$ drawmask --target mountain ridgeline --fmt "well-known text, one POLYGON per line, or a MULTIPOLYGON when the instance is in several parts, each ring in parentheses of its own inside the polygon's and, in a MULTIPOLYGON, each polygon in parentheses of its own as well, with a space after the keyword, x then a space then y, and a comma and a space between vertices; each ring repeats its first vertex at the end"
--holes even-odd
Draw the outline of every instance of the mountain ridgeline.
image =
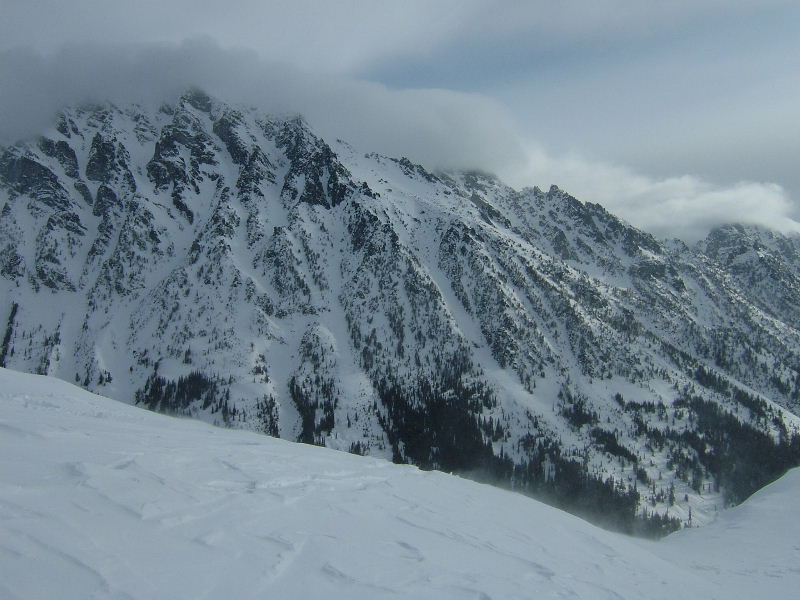
POLYGON ((800 239, 741 224, 718 228, 695 247, 655 239, 594 204, 579 201, 558 188, 513 190, 492 176, 475 172, 432 173, 408 160, 358 152, 345 142, 321 139, 299 118, 275 118, 218 101, 195 89, 156 109, 102 105, 66 109, 43 137, 0 150, 0 366, 60 377, 114 398, 149 408, 299 441, 451 471, 537 496, 611 528, 656 535, 710 519, 714 512, 744 498, 800 461, 800 239))

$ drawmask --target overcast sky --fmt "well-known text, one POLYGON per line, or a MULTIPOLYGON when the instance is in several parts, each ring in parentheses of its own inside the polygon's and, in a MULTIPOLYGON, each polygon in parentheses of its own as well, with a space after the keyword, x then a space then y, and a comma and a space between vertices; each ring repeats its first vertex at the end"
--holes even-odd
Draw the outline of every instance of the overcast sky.
POLYGON ((738 219, 800 232, 800 113, 800 2, 761 0, 613 0, 504 2, 485 0, 349 0, 329 1, 201 0, 0 0, 0 136, 6 140, 41 131, 59 104, 99 98, 153 100, 196 84, 219 96, 281 112, 302 112, 323 134, 344 137, 367 150, 406 155, 433 168, 480 167, 497 173, 515 187, 556 184, 584 200, 599 202, 634 223, 659 235, 676 235, 692 241, 716 224, 738 219))

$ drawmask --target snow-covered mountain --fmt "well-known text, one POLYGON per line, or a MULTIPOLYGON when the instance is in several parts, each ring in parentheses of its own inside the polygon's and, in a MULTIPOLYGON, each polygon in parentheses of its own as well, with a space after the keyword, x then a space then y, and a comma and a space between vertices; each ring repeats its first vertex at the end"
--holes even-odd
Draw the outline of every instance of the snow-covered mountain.
POLYGON ((723 600, 791 597, 800 582, 795 501, 800 490, 800 471, 796 470, 704 528, 681 531, 655 543, 611 533, 529 498, 441 473, 279 440, 249 432, 224 430, 191 420, 165 417, 94 395, 61 381, 0 369, 0 596, 8 600, 40 598, 176 600, 202 598, 414 599, 515 598, 655 599, 702 598, 723 600))
POLYGON ((493 177, 476 172, 432 173, 408 160, 364 153, 339 140, 321 140, 302 119, 263 115, 254 109, 231 106, 195 90, 157 109, 106 105, 67 109, 43 138, 0 150, 0 366, 56 376, 122 401, 296 440, 462 473, 527 492, 614 527, 663 531, 682 523, 701 523, 800 462, 797 412, 800 407, 800 241, 753 227, 732 226, 716 230, 697 247, 659 241, 592 204, 579 201, 557 188, 515 191, 493 177))

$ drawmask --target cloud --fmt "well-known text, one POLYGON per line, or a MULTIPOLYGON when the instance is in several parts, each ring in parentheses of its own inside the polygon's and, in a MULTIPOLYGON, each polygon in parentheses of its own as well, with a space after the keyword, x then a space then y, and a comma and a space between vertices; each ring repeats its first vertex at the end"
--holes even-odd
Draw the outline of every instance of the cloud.
POLYGON ((342 138, 361 150, 408 157, 433 169, 475 168, 495 172, 516 187, 555 183, 582 200, 598 202, 635 225, 661 236, 678 236, 690 242, 703 236, 712 226, 733 221, 756 223, 784 231, 800 231, 796 209, 783 187, 770 183, 747 182, 719 185, 696 176, 651 177, 624 166, 584 158, 577 154, 558 154, 524 138, 517 123, 500 104, 485 96, 437 89, 397 90, 345 76, 306 71, 296 66, 263 60, 255 51, 224 48, 206 37, 178 43, 116 45, 96 43, 74 44, 47 55, 28 49, 0 51, 0 81, 16 83, 0 87, 0 142, 7 143, 21 137, 39 134, 49 129, 59 108, 84 102, 144 103, 154 105, 173 99, 194 85, 225 101, 254 106, 269 114, 303 114, 315 130, 326 139, 342 138))
POLYGON ((550 43, 570 43, 591 37, 597 39, 646 35, 706 17, 717 18, 722 10, 728 13, 788 4, 792 0, 672 0, 668 2, 642 2, 638 0, 580 0, 567 2, 487 0, 339 0, 333 3, 316 0, 145 0, 4 0, 0 32, 0 49, 24 45, 53 52, 65 43, 78 41, 98 43, 175 42, 201 34, 212 34, 220 43, 251 48, 261 55, 311 68, 317 66, 338 71, 356 69, 369 62, 406 54, 425 54, 457 38, 502 37, 522 33, 550 43))
POLYGON ((343 73, 352 72, 367 62, 411 51, 424 52, 456 33, 475 8, 485 4, 485 0, 403 0, 339 0, 335 2, 308 0, 140 0, 133 2, 122 0, 3 0, 3 17, 0 21, 0 48, 27 46, 52 53, 64 44, 78 41, 92 43, 176 43, 184 39, 211 34, 223 45, 249 48, 262 57, 314 70, 343 73))
POLYGON ((653 31, 667 29, 710 16, 719 16, 720 10, 730 11, 743 11, 790 4, 790 0, 672 0, 668 2, 642 2, 638 0, 582 0, 567 2, 554 2, 550 0, 535 0, 513 3, 491 0, 485 0, 470 10, 472 24, 475 30, 504 35, 524 31, 555 41, 559 39, 572 42, 578 39, 585 40, 586 36, 605 38, 624 36, 652 35, 653 31))
POLYGON ((783 188, 777 184, 747 181, 724 185, 716 184, 695 176, 688 175, 660 178, 647 177, 624 166, 587 160, 575 154, 557 156, 546 151, 540 146, 533 144, 527 148, 527 166, 521 169, 504 172, 503 176, 516 185, 524 185, 526 181, 553 182, 581 200, 598 203, 637 227, 660 237, 676 237, 690 243, 703 238, 712 227, 729 223, 744 223, 760 225, 785 233, 800 233, 799 209, 783 188))
POLYGON ((0 53, 0 81, 14 81, 16 85, 0 89, 0 140, 5 142, 40 133, 50 126, 58 109, 85 102, 158 103, 175 97, 194 85, 225 101, 255 106, 270 114, 302 114, 322 136, 343 138, 359 148, 397 156, 404 155, 435 168, 480 168, 493 170, 521 155, 521 144, 512 119, 498 103, 479 95, 442 90, 392 90, 382 85, 338 76, 307 72, 294 66, 265 61, 252 51, 223 48, 208 38, 198 38, 178 44, 123 45, 87 44, 65 46, 58 53, 46 56, 31 50, 11 50, 0 53))

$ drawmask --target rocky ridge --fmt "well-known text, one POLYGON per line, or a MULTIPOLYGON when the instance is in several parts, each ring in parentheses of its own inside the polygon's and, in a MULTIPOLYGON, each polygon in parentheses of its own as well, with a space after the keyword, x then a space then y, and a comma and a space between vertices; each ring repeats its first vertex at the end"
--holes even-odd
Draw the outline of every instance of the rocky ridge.
POLYGON ((291 439, 470 475, 536 495, 612 527, 657 533, 708 520, 716 510, 741 500, 800 460, 800 314, 800 240, 746 225, 719 227, 695 247, 655 239, 592 203, 579 201, 558 188, 513 190, 492 176, 475 172, 432 173, 406 159, 361 153, 342 141, 321 140, 300 118, 276 118, 224 103, 195 90, 157 109, 103 105, 67 109, 44 137, 0 150, 0 366, 61 377, 122 401, 291 439))

